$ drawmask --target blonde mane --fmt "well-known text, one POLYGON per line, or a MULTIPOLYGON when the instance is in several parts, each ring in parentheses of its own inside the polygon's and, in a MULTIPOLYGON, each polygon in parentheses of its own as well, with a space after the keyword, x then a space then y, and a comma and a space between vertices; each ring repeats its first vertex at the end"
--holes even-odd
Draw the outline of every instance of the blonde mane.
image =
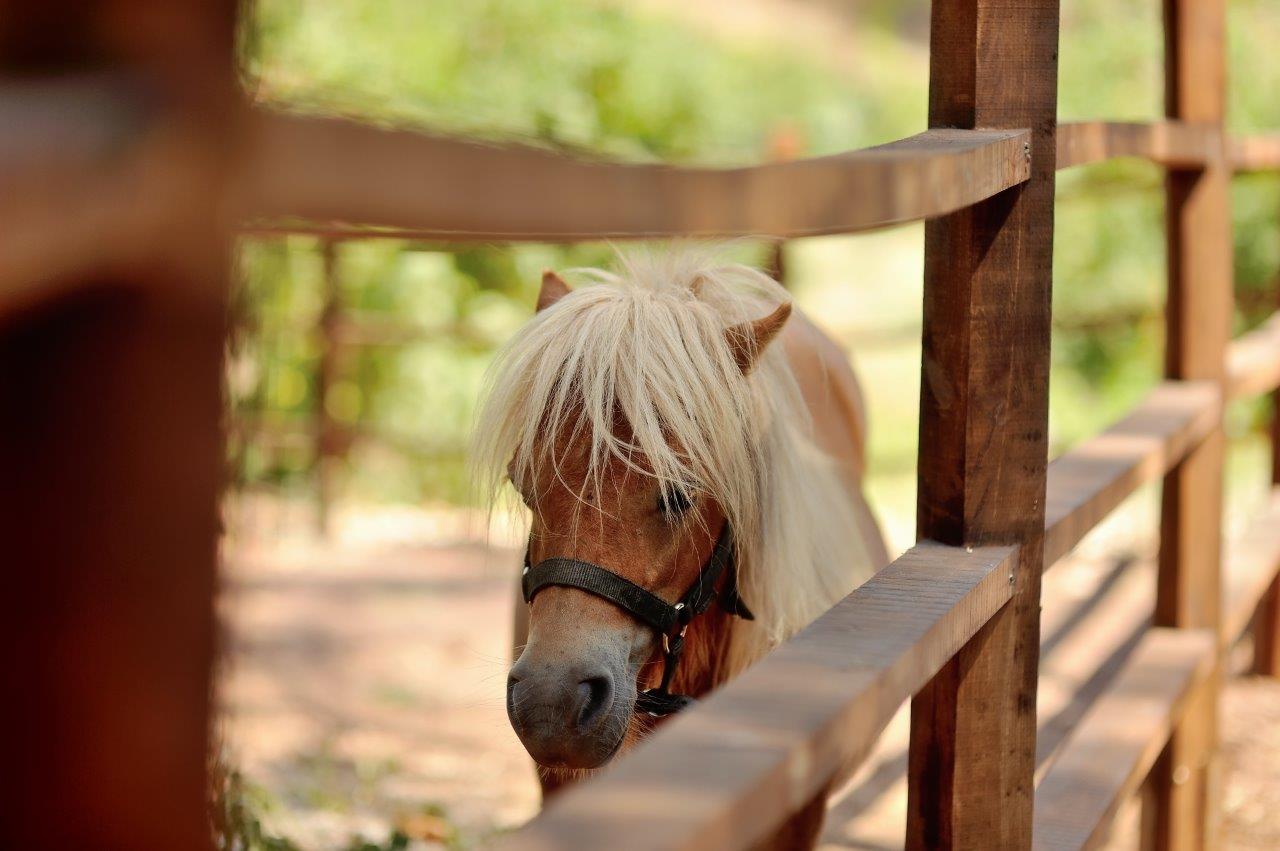
POLYGON ((777 283, 757 270, 741 265, 717 265, 704 254, 688 250, 625 254, 619 257, 617 274, 589 268, 568 273, 584 284, 538 314, 505 346, 490 369, 471 452, 483 488, 496 495, 511 463, 515 475, 536 478, 540 469, 559 469, 548 435, 564 433, 588 442, 588 480, 598 484, 607 463, 618 461, 660 481, 714 498, 723 508, 737 538, 741 592, 758 619, 736 622, 727 661, 732 676, 814 619, 870 574, 870 555, 859 534, 851 500, 833 463, 815 446, 809 415, 780 340, 766 349, 748 376, 743 376, 726 339, 725 328, 763 317, 790 297, 777 283), (616 427, 619 413, 628 427, 622 436, 616 427))

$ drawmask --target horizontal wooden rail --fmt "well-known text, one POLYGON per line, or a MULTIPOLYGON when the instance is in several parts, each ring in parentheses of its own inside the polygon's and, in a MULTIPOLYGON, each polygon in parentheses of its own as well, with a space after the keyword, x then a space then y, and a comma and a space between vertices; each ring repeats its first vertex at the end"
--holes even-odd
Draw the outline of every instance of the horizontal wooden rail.
MULTIPOLYGON (((1118 673, 1152 620, 1155 565, 1147 559, 1134 562, 1121 560, 1108 566, 1096 559, 1073 564, 1070 569, 1046 573, 1042 590, 1041 651, 1037 704, 1037 779, 1046 773, 1079 721, 1118 673)), ((831 808, 821 847, 901 848, 904 828, 903 804, 906 795, 907 731, 904 718, 898 718, 887 728, 857 779, 831 808)))
POLYGON ((1089 554, 1075 559, 1060 573, 1045 576, 1046 586, 1065 599, 1045 601, 1041 667, 1037 701, 1039 720, 1037 735, 1037 784, 1045 777, 1083 717, 1111 683, 1144 633, 1151 627, 1154 605, 1155 560, 1112 551, 1106 555, 1089 554))
POLYGON ((1237 137, 1230 142, 1230 155, 1234 169, 1239 172, 1264 171, 1280 170, 1280 133, 1237 137))
POLYGON ((244 213, 252 218, 296 217, 316 221, 334 220, 407 229, 453 239, 565 241, 609 237, 802 235, 857 231, 945 214, 975 203, 1026 180, 1029 172, 1029 132, 934 130, 897 142, 829 157, 731 169, 607 164, 530 147, 487 145, 329 118, 306 118, 258 112, 249 171, 244 180, 244 213))
POLYGON ((1212 158, 1219 143, 1213 127, 1173 121, 1141 123, 1099 121, 1059 124, 1057 135, 1057 166, 1059 170, 1122 157, 1139 157, 1162 165, 1193 167, 1202 165, 1212 158))
POLYGON ((1259 327, 1239 337, 1230 344, 1228 351, 1227 382, 1227 395, 1230 400, 1257 395, 1277 389, 1280 385, 1280 314, 1275 314, 1259 327))
POLYGON ((1113 816, 1120 804, 1137 790, 1155 762, 1196 687, 1205 680, 1213 667, 1217 643, 1211 631, 1155 628, 1147 632, 1118 675, 1083 718, 1036 790, 1033 847, 1039 851, 1074 851, 1096 848, 1105 842, 1113 816))
POLYGON ((189 241, 190 235, 181 231, 185 219, 174 211, 190 209, 190 198, 214 199, 219 190, 219 159, 210 155, 210 144, 174 123, 137 81, 115 74, 38 83, 8 82, 0 85, 0 256, 0 317, 73 290, 128 276, 120 274, 189 241))
POLYGON ((1225 643, 1233 643, 1241 637, 1248 627, 1264 595, 1280 571, 1280 488, 1273 490, 1263 508, 1238 539, 1229 546, 1223 564, 1223 608, 1221 626, 1225 643))
POLYGON ((563 792, 531 823, 500 846, 507 849, 609 848, 614 849, 740 849, 760 840, 843 770, 850 770, 866 755, 900 704, 921 688, 1010 598, 1014 547, 965 549, 924 542, 908 551, 786 644, 669 726, 598 780, 563 792))
MULTIPOLYGON (((263 236, 297 233, 336 239, 394 238, 421 241, 503 239, 562 241, 615 237, 768 235, 782 237, 865 230, 960 209, 1027 179, 1017 164, 1017 139, 995 131, 932 131, 891 144, 832 157, 738 169, 706 169, 592 162, 525 146, 490 146, 406 131, 390 131, 351 121, 297 118, 262 112, 255 162, 248 181, 245 234, 263 236), (331 167, 338 160, 355 165, 355 174, 331 167), (452 169, 455 159, 465 171, 441 176, 440 168, 452 169), (310 221, 288 223, 274 220, 291 216, 310 221)), ((1221 156, 1213 126, 1175 121, 1137 122, 1065 122, 1057 127, 1058 170, 1126 157, 1142 158, 1164 166, 1194 168, 1221 156)), ((1238 172, 1280 169, 1280 133, 1228 139, 1226 155, 1238 172)))
POLYGON ((1219 391, 1211 382, 1167 382, 1156 387, 1136 409, 1102 433, 1078 445, 1050 464, 1047 479, 1046 525, 1044 562, 1046 569, 1063 556, 1137 488, 1164 475, 1214 428, 1220 415, 1219 391))

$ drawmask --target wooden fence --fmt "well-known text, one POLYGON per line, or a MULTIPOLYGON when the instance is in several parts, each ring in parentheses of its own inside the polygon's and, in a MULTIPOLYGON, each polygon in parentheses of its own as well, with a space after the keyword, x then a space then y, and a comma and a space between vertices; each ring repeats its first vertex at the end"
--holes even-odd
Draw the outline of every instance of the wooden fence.
POLYGON ((1167 121, 1056 125, 1057 0, 934 0, 928 132, 899 142, 831 157, 728 170, 596 164, 536 149, 486 146, 343 121, 264 114, 242 103, 233 74, 233 1, 1 3, 0 193, 0 522, 8 586, 0 625, 6 777, 0 832, 15 848, 207 848, 204 806, 219 491, 223 462, 221 385, 229 244, 242 221, 344 221, 426 238, 559 241, 604 237, 764 235, 791 238, 927 219, 917 545, 778 651, 667 728, 604 777, 569 791, 505 844, 507 848, 745 848, 866 756, 895 709, 912 700, 907 845, 912 848, 1077 848, 1098 845, 1119 802, 1148 785, 1150 840, 1159 848, 1212 847, 1216 822, 1216 706, 1225 649, 1253 623, 1259 669, 1280 674, 1280 490, 1243 538, 1222 550, 1223 404, 1280 386, 1280 319, 1229 343, 1233 272, 1228 189, 1232 171, 1280 169, 1280 137, 1232 139, 1224 135, 1224 0, 1165 0, 1167 121), (1166 382, 1121 422, 1048 464, 1046 444, 1054 171, 1123 155, 1167 166, 1168 284, 1166 382), (1156 618, 1036 782, 1039 577, 1139 485, 1164 477, 1156 618))

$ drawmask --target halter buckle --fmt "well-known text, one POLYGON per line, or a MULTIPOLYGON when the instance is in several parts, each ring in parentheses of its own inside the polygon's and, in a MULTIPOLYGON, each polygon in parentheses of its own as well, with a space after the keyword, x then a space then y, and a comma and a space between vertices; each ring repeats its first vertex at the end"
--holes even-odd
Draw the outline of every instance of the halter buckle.
POLYGON ((669 658, 672 653, 672 642, 673 638, 684 639, 688 628, 688 624, 684 624, 676 633, 662 633, 662 647, 664 655, 669 658))

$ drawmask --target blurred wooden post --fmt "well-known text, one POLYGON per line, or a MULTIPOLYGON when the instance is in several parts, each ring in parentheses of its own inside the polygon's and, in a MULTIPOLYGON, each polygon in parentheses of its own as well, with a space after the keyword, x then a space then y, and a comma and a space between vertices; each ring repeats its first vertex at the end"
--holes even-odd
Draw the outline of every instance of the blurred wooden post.
MULTIPOLYGON (((774 127, 769 138, 769 161, 774 162, 785 162, 794 160, 802 156, 804 151, 804 140, 798 129, 792 124, 785 122, 774 127)), ((766 273, 784 287, 787 287, 785 258, 788 240, 777 239, 771 242, 767 264, 766 273)))
MULTIPOLYGON (((104 83, 144 91, 156 106, 153 118, 110 113, 111 100, 100 101, 104 122, 172 143, 167 215, 133 259, 58 280, 59 295, 0 316, 0 535, 5 590, 0 602, 0 668, 4 673, 0 745, 0 844, 17 850, 126 849, 154 851, 211 847, 206 806, 218 503, 224 468, 222 369, 229 245, 218 215, 225 158, 236 148, 237 107, 232 69, 235 3, 188 0, 147 3, 0 0, 0 62, 7 85, 101 75, 104 83)), ((58 206, 61 196, 52 191, 41 201, 58 206)))
POLYGON ((778 239, 771 243, 765 272, 784 287, 787 287, 785 255, 788 240, 778 239))
MULTIPOLYGON (((1280 677, 1280 577, 1276 577, 1261 601, 1253 627, 1254 656, 1253 663, 1253 672, 1261 676, 1280 677)), ((1271 481, 1274 489, 1280 486, 1280 390, 1272 393, 1272 415, 1270 425, 1271 454, 1272 458, 1271 481)))
POLYGON ((317 529, 320 536, 328 537, 332 530, 331 514, 334 495, 338 446, 340 438, 339 430, 328 410, 329 395, 337 379, 339 351, 339 325, 341 320, 340 287, 335 240, 324 238, 320 243, 323 268, 323 300, 320 318, 320 351, 313 427, 315 436, 315 466, 317 509, 317 529))
POLYGON ((978 205, 927 223, 917 536, 953 545, 1019 544, 1021 554, 1011 575, 1015 596, 912 701, 907 837, 908 849, 1027 849, 1031 844, 1035 751, 1040 579, 1045 504, 1059 6, 1056 0, 935 0, 932 6, 930 127, 1032 128, 1031 180, 978 205))
POLYGON ((1261 602, 1253 630, 1254 644, 1253 672, 1259 676, 1280 677, 1280 578, 1276 578, 1261 602))
MULTIPOLYGON (((1170 169, 1166 177, 1168 272, 1166 374, 1168 378, 1223 381, 1231 315, 1233 277, 1229 187, 1230 171, 1221 142, 1225 103, 1225 0, 1164 0, 1166 109, 1168 118, 1206 125, 1217 133, 1220 142, 1211 161, 1202 169, 1170 169)), ((1161 626, 1217 629, 1220 621, 1224 436, 1220 426, 1163 480, 1160 557, 1155 620, 1161 626)), ((1192 702, 1152 773, 1154 846, 1161 849, 1200 849, 1216 845, 1217 800, 1213 765, 1216 742, 1219 670, 1192 702)))

